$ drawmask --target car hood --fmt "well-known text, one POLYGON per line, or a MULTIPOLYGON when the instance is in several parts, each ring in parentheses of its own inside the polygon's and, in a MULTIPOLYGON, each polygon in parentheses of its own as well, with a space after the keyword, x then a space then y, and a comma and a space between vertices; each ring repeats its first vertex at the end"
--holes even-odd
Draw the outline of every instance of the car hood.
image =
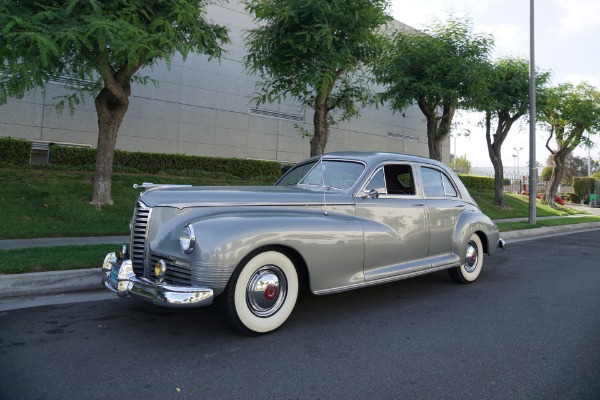
POLYGON ((155 187, 140 193, 140 200, 149 207, 166 206, 182 208, 205 206, 263 206, 296 205, 301 206, 331 204, 354 204, 351 196, 342 192, 317 188, 280 187, 270 186, 242 187, 167 187, 155 187))

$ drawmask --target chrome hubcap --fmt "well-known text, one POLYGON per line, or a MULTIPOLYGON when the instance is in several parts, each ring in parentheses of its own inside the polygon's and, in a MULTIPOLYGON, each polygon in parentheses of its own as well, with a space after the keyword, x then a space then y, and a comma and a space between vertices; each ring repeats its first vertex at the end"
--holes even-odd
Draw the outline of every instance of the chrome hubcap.
POLYGON ((246 292, 246 298, 248 307, 253 314, 260 317, 268 317, 274 315, 282 306, 287 294, 287 283, 285 275, 281 269, 273 265, 267 265, 260 268, 250 277, 246 292))
POLYGON ((464 266, 467 273, 472 273, 476 270, 478 261, 478 249, 476 244, 472 241, 470 241, 467 246, 465 262, 464 266))

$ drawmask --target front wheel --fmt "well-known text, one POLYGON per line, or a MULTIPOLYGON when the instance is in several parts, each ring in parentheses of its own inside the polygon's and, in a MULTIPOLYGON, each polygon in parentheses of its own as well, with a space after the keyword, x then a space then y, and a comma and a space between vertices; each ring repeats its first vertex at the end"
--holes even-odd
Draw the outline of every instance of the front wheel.
POLYGON ((480 238, 477 234, 472 234, 466 248, 465 262, 460 266, 448 270, 450 278, 456 283, 465 284, 474 282, 478 277, 481 272, 484 257, 483 248, 480 238))
POLYGON ((256 335, 267 333, 279 328, 287 319, 295 306, 298 294, 298 276, 293 262, 285 255, 276 251, 268 251, 258 254, 248 260, 243 262, 236 268, 224 293, 225 298, 224 306, 225 317, 232 325, 245 334, 256 335))

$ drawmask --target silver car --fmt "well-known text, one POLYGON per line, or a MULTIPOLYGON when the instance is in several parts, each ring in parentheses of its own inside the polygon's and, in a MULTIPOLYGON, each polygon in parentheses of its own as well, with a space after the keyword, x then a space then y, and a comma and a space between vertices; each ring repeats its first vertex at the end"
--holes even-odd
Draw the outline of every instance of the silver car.
POLYGON ((426 158, 391 153, 340 152, 309 159, 292 168, 272 187, 200 187, 145 184, 136 204, 131 226, 131 246, 106 256, 103 265, 103 284, 121 297, 130 296, 168 307, 193 307, 210 305, 218 295, 227 320, 242 332, 253 335, 270 332, 280 327, 289 317, 296 303, 300 285, 305 285, 316 295, 328 294, 412 277, 445 269, 454 282, 473 283, 482 271, 484 253, 491 255, 504 244, 494 223, 482 213, 458 177, 443 164, 426 158))

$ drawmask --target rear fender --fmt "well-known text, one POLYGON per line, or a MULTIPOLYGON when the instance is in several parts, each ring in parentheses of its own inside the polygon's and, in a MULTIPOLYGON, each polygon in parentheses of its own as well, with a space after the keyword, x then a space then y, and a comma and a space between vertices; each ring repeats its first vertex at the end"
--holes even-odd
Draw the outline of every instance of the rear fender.
POLYGON ((482 242, 486 254, 493 255, 496 251, 499 238, 499 233, 497 227, 491 219, 482 213, 474 211, 465 211, 460 216, 455 229, 453 237, 453 253, 459 257, 461 263, 464 263, 466 254, 465 250, 472 234, 477 232, 482 242))

